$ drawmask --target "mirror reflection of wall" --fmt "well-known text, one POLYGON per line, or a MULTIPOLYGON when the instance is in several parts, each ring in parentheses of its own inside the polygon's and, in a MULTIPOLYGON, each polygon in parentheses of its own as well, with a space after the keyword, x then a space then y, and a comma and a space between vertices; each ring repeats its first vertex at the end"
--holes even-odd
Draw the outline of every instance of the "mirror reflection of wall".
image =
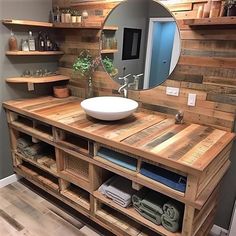
POLYGON ((118 5, 111 13, 108 17, 105 23, 105 27, 110 26, 117 26, 117 30, 112 32, 104 31, 105 37, 113 37, 117 42, 117 53, 102 54, 103 58, 108 57, 113 60, 114 67, 118 69, 118 74, 112 78, 120 84, 124 81, 117 79, 131 73, 129 80, 133 85, 130 89, 148 89, 156 86, 164 82, 176 66, 180 53, 180 38, 178 28, 173 17, 167 9, 160 4, 152 0, 128 0, 118 5), (138 42, 134 40, 132 45, 128 47, 129 42, 124 38, 126 29, 130 29, 140 31, 140 49, 138 46, 137 48, 138 42), (136 50, 135 56, 128 58, 127 57, 130 52, 125 48, 132 48, 131 53, 136 50), (138 79, 138 84, 134 85, 134 78, 133 75, 141 75, 138 79), (125 57, 124 54, 128 54, 125 57))

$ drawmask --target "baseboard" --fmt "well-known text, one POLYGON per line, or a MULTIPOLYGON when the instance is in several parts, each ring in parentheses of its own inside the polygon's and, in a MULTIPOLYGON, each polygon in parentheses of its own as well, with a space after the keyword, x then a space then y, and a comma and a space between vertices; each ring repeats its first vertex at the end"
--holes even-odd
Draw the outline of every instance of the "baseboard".
POLYGON ((216 225, 215 224, 211 230, 211 235, 214 236, 219 236, 228 235, 228 230, 225 229, 219 226, 216 225))
POLYGON ((19 175, 15 174, 12 175, 0 180, 0 188, 4 187, 14 182, 18 181, 21 177, 19 175))

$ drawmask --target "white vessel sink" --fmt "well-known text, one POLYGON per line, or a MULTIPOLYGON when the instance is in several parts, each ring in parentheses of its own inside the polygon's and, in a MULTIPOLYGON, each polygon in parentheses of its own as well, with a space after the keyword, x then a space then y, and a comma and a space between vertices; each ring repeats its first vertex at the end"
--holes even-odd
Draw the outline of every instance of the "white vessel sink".
POLYGON ((97 119, 108 121, 119 120, 127 117, 136 111, 138 107, 138 103, 135 101, 130 99, 119 97, 114 97, 107 96, 103 97, 96 97, 87 99, 81 102, 81 107, 85 110, 86 114, 97 119))

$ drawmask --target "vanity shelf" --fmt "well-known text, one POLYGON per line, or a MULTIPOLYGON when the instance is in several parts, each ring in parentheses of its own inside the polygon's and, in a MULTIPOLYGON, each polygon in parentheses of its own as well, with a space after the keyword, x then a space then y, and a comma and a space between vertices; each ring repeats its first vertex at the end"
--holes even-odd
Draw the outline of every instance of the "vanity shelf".
POLYGON ((68 76, 60 75, 54 75, 56 76, 39 77, 20 77, 10 78, 6 79, 6 82, 9 83, 30 83, 34 84, 49 83, 61 81, 66 81, 70 79, 68 76))
POLYGON ((101 54, 108 54, 117 53, 118 51, 118 49, 103 49, 102 51, 101 49, 101 54))
POLYGON ((222 17, 210 18, 192 19, 185 19, 184 22, 185 25, 189 25, 190 27, 199 26, 218 26, 223 25, 221 26, 228 25, 235 26, 236 24, 236 16, 232 16, 234 17, 222 17))
POLYGON ((92 23, 93 22, 88 22, 84 23, 54 23, 53 26, 54 28, 71 29, 91 29, 100 30, 101 28, 101 24, 96 22, 92 23))
POLYGON ((8 56, 47 56, 62 55, 65 53, 61 51, 7 51, 6 54, 8 56))
POLYGON ((119 29, 118 26, 105 26, 104 25, 103 30, 110 31, 117 31, 119 29))
POLYGON ((170 236, 179 236, 182 234, 180 233, 172 233, 168 231, 163 227, 155 224, 141 216, 133 207, 124 208, 115 203, 110 199, 109 199, 103 195, 98 191, 95 191, 93 194, 95 198, 99 200, 100 202, 104 203, 113 209, 114 209, 122 213, 132 219, 159 233, 170 236))
POLYGON ((26 26, 41 27, 52 28, 53 26, 53 24, 52 23, 44 22, 35 21, 27 20, 21 20, 10 19, 6 19, 2 20, 2 22, 4 25, 17 25, 26 26))

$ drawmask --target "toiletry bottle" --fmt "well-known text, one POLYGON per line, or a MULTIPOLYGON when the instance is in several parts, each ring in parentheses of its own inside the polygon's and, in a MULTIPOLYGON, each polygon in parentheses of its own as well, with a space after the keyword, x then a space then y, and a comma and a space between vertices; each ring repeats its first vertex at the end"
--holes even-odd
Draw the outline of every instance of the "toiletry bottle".
POLYGON ((22 45, 22 51, 29 51, 29 47, 28 40, 22 40, 21 47, 22 45))
POLYGON ((36 50, 35 41, 35 40, 32 34, 32 31, 29 31, 29 35, 28 39, 29 49, 31 51, 35 51, 36 50))
POLYGON ((51 40, 50 40, 48 35, 46 35, 46 49, 47 51, 51 51, 52 49, 52 44, 51 40))
POLYGON ((57 6, 56 9, 55 16, 56 14, 55 19, 55 21, 59 23, 60 21, 61 23, 61 15, 59 6, 57 6))
POLYGON ((45 51, 45 47, 46 49, 45 44, 45 39, 42 33, 43 32, 39 32, 38 39, 38 50, 41 51, 45 51))
POLYGON ((8 41, 9 45, 9 50, 12 51, 17 51, 18 49, 17 41, 16 37, 15 37, 13 32, 11 30, 11 35, 9 39, 9 43, 8 41))

